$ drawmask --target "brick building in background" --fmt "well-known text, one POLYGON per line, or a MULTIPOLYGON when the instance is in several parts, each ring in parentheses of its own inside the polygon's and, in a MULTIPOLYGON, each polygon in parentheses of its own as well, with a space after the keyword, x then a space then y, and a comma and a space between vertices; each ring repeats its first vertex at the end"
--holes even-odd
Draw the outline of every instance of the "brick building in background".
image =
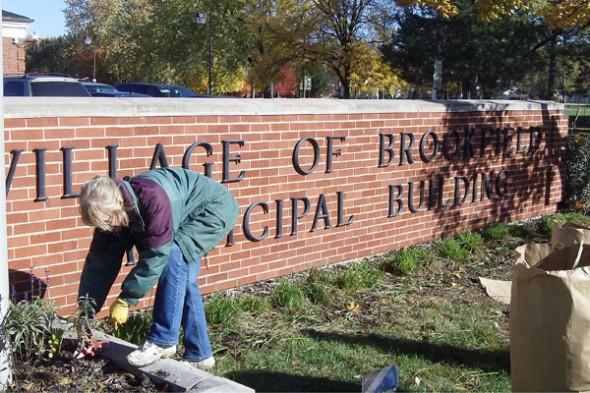
POLYGON ((2 10, 2 25, 3 47, 3 59, 4 75, 24 75, 26 70, 26 46, 25 41, 27 37, 27 30, 33 20, 27 17, 6 11, 2 10))

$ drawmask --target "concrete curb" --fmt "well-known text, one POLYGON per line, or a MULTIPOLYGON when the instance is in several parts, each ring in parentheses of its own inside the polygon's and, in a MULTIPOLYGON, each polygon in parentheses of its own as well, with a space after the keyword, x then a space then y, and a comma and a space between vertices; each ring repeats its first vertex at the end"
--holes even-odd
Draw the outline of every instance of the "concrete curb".
MULTIPOLYGON (((123 369, 137 375, 144 375, 157 383, 167 385, 170 390, 175 392, 224 393, 255 393, 253 389, 225 378, 219 377, 176 360, 170 359, 163 359, 144 367, 138 368, 129 364, 126 358, 129 353, 135 350, 137 346, 93 329, 93 339, 110 341, 102 349, 98 351, 98 355, 111 361, 123 369)), ((64 330, 64 339, 77 339, 77 336, 70 324, 63 320, 56 320, 51 327, 64 330)))

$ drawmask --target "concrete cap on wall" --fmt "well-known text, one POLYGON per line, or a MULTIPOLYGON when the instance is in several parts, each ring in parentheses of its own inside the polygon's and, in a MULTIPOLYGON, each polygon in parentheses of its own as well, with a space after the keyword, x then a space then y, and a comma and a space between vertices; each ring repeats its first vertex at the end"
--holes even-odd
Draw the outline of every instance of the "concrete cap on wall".
POLYGON ((167 116, 232 115, 346 114, 363 113, 430 112, 469 112, 492 111, 554 110, 563 110, 565 105, 551 101, 483 100, 371 100, 315 99, 259 99, 237 98, 110 98, 36 97, 5 97, 4 102, 5 118, 68 117, 120 117, 167 116))

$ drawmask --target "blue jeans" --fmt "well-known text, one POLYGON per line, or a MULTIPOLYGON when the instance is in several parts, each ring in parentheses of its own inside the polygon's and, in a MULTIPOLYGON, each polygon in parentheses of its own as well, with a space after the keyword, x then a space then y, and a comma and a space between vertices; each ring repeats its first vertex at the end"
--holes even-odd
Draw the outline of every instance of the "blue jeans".
POLYGON ((201 361, 212 356, 212 350, 207 330, 207 324, 202 300, 198 284, 198 278, 200 267, 200 258, 192 262, 187 262, 178 246, 173 242, 168 262, 159 279, 155 300, 153 314, 153 322, 147 339, 152 342, 162 347, 168 347, 178 344, 181 325, 184 330, 184 344, 185 348, 184 359, 193 362, 201 361))

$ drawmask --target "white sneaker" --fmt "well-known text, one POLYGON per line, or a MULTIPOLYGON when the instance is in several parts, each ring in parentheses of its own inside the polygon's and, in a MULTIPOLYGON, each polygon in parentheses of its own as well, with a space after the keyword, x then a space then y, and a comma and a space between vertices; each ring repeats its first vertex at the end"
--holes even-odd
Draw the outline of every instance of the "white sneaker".
POLYGON ((196 362, 188 361, 184 361, 193 367, 203 370, 208 370, 214 367, 215 363, 215 360, 213 356, 210 357, 205 359, 201 361, 196 362))
POLYGON ((168 358, 173 357, 176 353, 176 346, 165 348, 161 347, 150 341, 146 340, 139 348, 128 355, 127 358, 128 362, 133 366, 138 367, 142 367, 153 363, 161 358, 168 358))

